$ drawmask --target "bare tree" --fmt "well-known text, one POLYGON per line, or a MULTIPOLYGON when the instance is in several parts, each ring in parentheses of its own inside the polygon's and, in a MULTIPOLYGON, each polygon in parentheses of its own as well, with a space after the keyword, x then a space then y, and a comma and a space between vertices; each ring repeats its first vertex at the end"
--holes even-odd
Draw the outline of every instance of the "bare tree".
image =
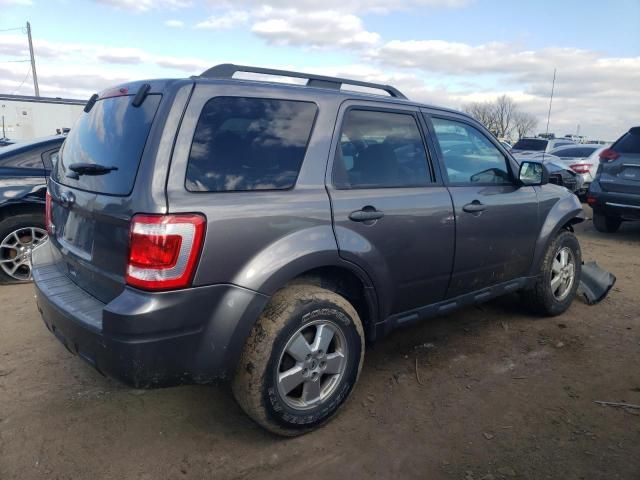
POLYGON ((495 109, 495 104, 491 102, 474 102, 463 107, 463 110, 485 126, 489 130, 496 135, 496 126, 495 122, 496 118, 495 109))
POLYGON ((515 124, 515 130, 518 136, 518 139, 524 137, 535 129, 537 125, 538 121, 536 117, 528 112, 524 112, 518 111, 516 113, 514 122, 515 124))
POLYGON ((514 99, 506 95, 502 95, 492 102, 477 102, 469 104, 463 107, 464 111, 472 116, 486 127, 490 131, 499 138, 509 138, 516 134, 519 138, 533 130, 537 123, 536 117, 528 113, 520 111, 518 106, 514 99))
POLYGON ((514 127, 514 117, 517 111, 517 106, 514 100, 510 97, 506 95, 499 96, 495 103, 495 115, 496 135, 500 138, 504 138, 509 137, 514 127))

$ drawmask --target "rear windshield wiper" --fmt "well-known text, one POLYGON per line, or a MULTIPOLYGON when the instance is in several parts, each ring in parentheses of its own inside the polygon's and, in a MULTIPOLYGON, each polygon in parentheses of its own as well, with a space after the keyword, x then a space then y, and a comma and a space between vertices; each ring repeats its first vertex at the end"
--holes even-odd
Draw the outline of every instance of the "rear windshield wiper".
POLYGON ((78 179, 80 175, 101 175, 106 174, 112 171, 118 170, 118 167, 114 166, 107 166, 98 164, 88 163, 72 163, 68 168, 74 173, 68 173, 67 177, 74 179, 78 179))

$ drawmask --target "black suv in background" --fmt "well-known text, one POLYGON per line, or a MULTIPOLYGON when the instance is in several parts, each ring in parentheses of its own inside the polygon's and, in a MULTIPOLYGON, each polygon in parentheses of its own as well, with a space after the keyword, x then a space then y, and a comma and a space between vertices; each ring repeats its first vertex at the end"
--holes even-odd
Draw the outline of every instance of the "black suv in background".
POLYGON ((524 300, 540 314, 559 315, 571 305, 581 271, 581 250, 571 226, 582 220, 580 202, 567 189, 548 183, 548 173, 540 162, 517 162, 482 125, 461 112, 412 102, 391 86, 267 69, 221 65, 189 79, 144 81, 122 85, 93 96, 65 142, 50 181, 47 200, 49 240, 33 251, 37 303, 47 327, 65 346, 101 371, 137 387, 231 379, 238 404, 260 425, 282 435, 297 435, 314 429, 332 417, 352 391, 363 363, 366 341, 374 342, 395 328, 512 292, 521 292, 524 300), (307 79, 304 86, 233 78, 236 71, 307 79), (348 87, 374 89, 384 95, 352 92, 348 87))
POLYGON ((16 282, 31 280, 31 249, 46 239, 45 220, 45 203, 46 181, 57 158, 59 149, 67 136, 57 135, 6 146, 0 150, 0 282, 16 282))
POLYGON ((633 127, 616 141, 610 148, 603 150, 600 154, 600 163, 594 180, 591 184, 588 194, 587 201, 594 211, 593 220, 595 228, 600 232, 611 233, 617 231, 623 221, 640 220, 640 127, 633 127))

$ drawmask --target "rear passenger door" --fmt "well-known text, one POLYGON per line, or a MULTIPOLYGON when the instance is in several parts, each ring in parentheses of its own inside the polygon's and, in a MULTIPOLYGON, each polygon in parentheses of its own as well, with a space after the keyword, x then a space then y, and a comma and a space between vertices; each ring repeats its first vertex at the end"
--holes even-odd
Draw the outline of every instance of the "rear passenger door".
POLYGON ((439 115, 433 114, 430 118, 432 135, 443 173, 454 203, 456 223, 456 248, 453 272, 447 298, 453 297, 527 275, 530 268, 539 229, 537 196, 534 187, 520 186, 516 179, 516 166, 494 141, 482 129, 463 117, 439 115))
POLYGON ((451 198, 428 157, 423 135, 423 123, 416 108, 401 106, 387 108, 374 102, 345 102, 340 109, 332 146, 332 155, 327 180, 332 206, 335 232, 340 254, 344 258, 365 268, 383 288, 384 294, 380 296, 382 317, 443 300, 448 284, 452 266, 454 239, 454 222, 451 198))

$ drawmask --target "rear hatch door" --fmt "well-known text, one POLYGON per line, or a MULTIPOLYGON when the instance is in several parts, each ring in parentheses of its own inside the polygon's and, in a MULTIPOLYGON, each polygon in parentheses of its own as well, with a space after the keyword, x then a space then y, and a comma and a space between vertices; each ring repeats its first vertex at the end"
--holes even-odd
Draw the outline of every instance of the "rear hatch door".
POLYGON ((601 188, 605 191, 624 193, 636 194, 640 195, 640 127, 633 128, 612 145, 611 149, 618 154, 615 159, 601 162, 600 179, 601 188))
POLYGON ((105 303, 116 297, 123 289, 128 254, 130 217, 136 212, 132 192, 147 139, 162 98, 161 94, 148 94, 139 106, 134 105, 134 93, 125 87, 102 95, 88 112, 84 112, 68 136, 52 174, 49 190, 51 195, 52 246, 62 251, 63 267, 70 278, 83 289, 105 303))

